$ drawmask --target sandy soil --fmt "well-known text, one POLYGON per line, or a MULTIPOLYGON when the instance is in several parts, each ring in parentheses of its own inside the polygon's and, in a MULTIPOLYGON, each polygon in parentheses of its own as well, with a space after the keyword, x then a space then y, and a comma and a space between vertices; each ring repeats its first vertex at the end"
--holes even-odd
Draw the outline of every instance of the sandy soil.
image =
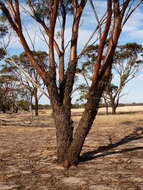
MULTIPOLYGON (((113 115, 105 116, 107 115, 98 115, 93 127, 84 145, 81 158, 81 161, 77 167, 72 167, 67 173, 61 166, 57 166, 56 161, 56 145, 54 124, 49 111, 41 111, 40 115, 37 119, 32 117, 27 113, 18 114, 16 115, 0 114, 1 123, 0 130, 0 190, 143 190, 143 113, 122 114, 113 116, 113 115)), ((80 117, 80 110, 72 112, 75 125, 75 127, 80 117)))

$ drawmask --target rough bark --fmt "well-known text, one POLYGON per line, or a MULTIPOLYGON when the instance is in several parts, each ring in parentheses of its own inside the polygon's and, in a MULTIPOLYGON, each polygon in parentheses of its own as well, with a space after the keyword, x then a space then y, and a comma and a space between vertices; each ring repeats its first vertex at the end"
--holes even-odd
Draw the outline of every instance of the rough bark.
POLYGON ((55 122, 56 128, 56 132, 57 148, 57 161, 59 164, 63 163, 64 159, 65 161, 65 156, 69 148, 69 147, 71 144, 73 137, 73 128, 72 123, 70 117, 68 117, 68 114, 66 114, 63 107, 62 107, 55 110, 54 115, 55 122))
POLYGON ((85 110, 80 121, 74 136, 74 138, 68 151, 66 159, 64 163, 64 167, 67 168, 71 166, 69 165, 77 165, 79 161, 79 158, 85 139, 89 132, 92 126, 94 120, 98 111, 100 101, 101 97, 106 85, 108 80, 109 72, 107 77, 106 75, 104 78, 104 75, 101 79, 97 79, 99 80, 98 83, 92 85, 90 90, 89 92, 88 99, 87 103, 85 107, 85 110))
MULTIPOLYGON (((65 106, 62 104, 60 96, 59 97, 58 89, 56 89, 55 84, 52 79, 48 79, 48 81, 50 80, 51 82, 47 84, 48 91, 52 106, 54 119, 56 128, 57 152, 57 161, 58 163, 62 163, 63 162, 65 158, 65 154, 67 151, 72 141, 73 133, 73 128, 71 122, 71 112, 70 110, 71 106, 70 104, 65 106)), ((53 75, 54 74, 51 74, 51 78, 53 75)))

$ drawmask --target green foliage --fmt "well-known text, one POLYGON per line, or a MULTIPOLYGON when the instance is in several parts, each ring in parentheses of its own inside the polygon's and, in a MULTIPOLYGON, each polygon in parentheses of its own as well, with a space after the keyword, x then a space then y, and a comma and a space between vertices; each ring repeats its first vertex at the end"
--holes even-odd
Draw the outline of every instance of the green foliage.
POLYGON ((7 26, 3 25, 5 24, 0 24, 0 37, 4 37, 8 32, 8 30, 7 26))
POLYGON ((114 57, 114 62, 115 64, 118 60, 123 61, 126 59, 130 59, 130 64, 131 66, 135 64, 136 64, 137 59, 136 58, 138 54, 142 53, 143 50, 142 45, 135 43, 127 43, 127 44, 120 46, 118 46, 116 53, 114 57))
POLYGON ((6 23, 7 18, 6 17, 3 13, 1 13, 0 18, 0 22, 4 23, 5 21, 6 23))
POLYGON ((82 64, 81 72, 88 72, 86 71, 92 72, 93 66, 92 62, 91 61, 87 61, 82 64))
MULTIPOLYGON (((35 70, 31 64, 31 63, 26 53, 24 52, 22 53, 18 56, 15 55, 10 59, 14 60, 17 65, 19 65, 20 69, 21 67, 22 69, 33 77, 38 76, 38 75, 35 71, 35 70)), ((46 52, 38 51, 34 51, 32 52, 33 54, 35 59, 41 68, 42 70, 47 71, 48 67, 48 63, 47 65, 48 59, 48 54, 46 52)), ((11 66, 11 64, 7 59, 7 61, 11 66)))
POLYGON ((7 53, 5 49, 1 47, 0 48, 0 60, 4 58, 5 57, 7 53))
MULTIPOLYGON (((139 59, 139 55, 141 55, 143 51, 142 45, 135 43, 127 43, 127 44, 120 46, 117 47, 114 58, 114 64, 112 73, 113 77, 116 72, 116 77, 118 75, 119 84, 115 85, 112 81, 112 77, 110 80, 107 86, 104 94, 104 98, 107 97, 108 101, 108 102, 113 101, 117 102, 118 105, 118 100, 122 91, 125 86, 131 79, 135 77, 140 67, 140 66, 143 62, 139 59)), ((85 80, 85 85, 83 85, 79 86, 80 96, 79 100, 81 101, 86 99, 87 89, 87 80, 90 85, 90 83, 91 77, 90 77, 95 64, 96 64, 96 60, 98 48, 98 45, 91 45, 86 48, 82 56, 87 60, 83 63, 82 63, 81 67, 77 69, 77 74, 81 74, 86 81, 85 80)), ((108 40, 106 44, 108 47, 108 40)))
POLYGON ((88 47, 84 50, 83 55, 84 56, 89 56, 89 57, 96 54, 98 50, 98 45, 88 45, 90 46, 86 46, 88 47))
POLYGON ((122 52, 122 49, 125 53, 126 52, 131 55, 139 53, 143 50, 142 45, 135 43, 126 43, 125 45, 119 46, 117 47, 121 49, 122 52))
MULTIPOLYGON (((40 0, 42 1, 36 0, 27 0, 26 2, 31 5, 34 9, 33 16, 34 16, 37 21, 38 19, 38 21, 42 19, 42 20, 46 19, 49 20, 49 17, 51 13, 52 7, 53 9, 54 0, 48 0, 50 1, 44 0, 40 0)), ((73 10, 72 3, 71 5, 71 0, 61 0, 60 2, 59 11, 58 9, 58 14, 59 16, 63 16, 68 14, 72 14, 73 10)))
POLYGON ((87 46, 87 47, 82 54, 83 57, 87 59, 87 60, 91 62, 91 64, 95 63, 97 57, 98 49, 98 45, 91 45, 87 46))
POLYGON ((117 91, 118 87, 118 86, 113 84, 109 82, 105 90, 105 92, 109 92, 113 94, 114 93, 117 91))
POLYGON ((19 100, 21 101, 17 101, 17 106, 21 109, 27 111, 29 110, 29 101, 25 100, 19 100))
POLYGON ((1 64, 0 77, 0 110, 4 112, 8 111, 17 112, 18 110, 18 108, 17 101, 22 98, 23 100, 24 96, 24 92, 23 94, 24 89, 20 88, 19 85, 19 81, 14 71, 15 71, 15 67, 7 64, 3 64, 2 66, 1 64))
POLYGON ((5 65, 3 63, 2 68, 0 71, 0 74, 11 73, 13 73, 11 72, 17 68, 15 66, 11 66, 5 65))
MULTIPOLYGON (((4 24, 0 24, 0 38, 2 38, 8 33, 8 29, 4 24)), ((0 43, 0 60, 4 58, 7 53, 6 50, 2 45, 3 45, 1 41, 0 43)))
MULTIPOLYGON (((16 70, 15 68, 17 74, 17 78, 19 81, 19 90, 20 88, 19 94, 21 99, 30 103, 28 104, 30 105, 32 104, 32 100, 34 97, 37 103, 42 96, 43 95, 43 91, 40 95, 36 89, 39 89, 39 87, 44 90, 44 86, 43 82, 33 66, 32 66, 28 56, 27 55, 25 51, 18 56, 11 56, 13 57, 8 59, 7 60, 9 65, 13 65, 14 64, 9 61, 12 59, 15 63, 17 67, 16 70), (29 77, 27 76, 28 74, 29 76, 29 77)), ((48 67, 48 63, 47 65, 48 59, 48 55, 46 52, 38 51, 32 51, 33 56, 36 61, 44 72, 47 71, 48 67)), ((24 109, 29 109, 29 106, 25 106, 21 104, 22 105, 18 105, 24 107, 24 109)), ((37 109, 36 105, 35 108, 36 109, 37 109)))
POLYGON ((77 99, 77 104, 78 102, 83 103, 87 100, 87 96, 89 89, 88 85, 87 87, 84 83, 82 84, 80 84, 77 89, 79 91, 80 95, 79 99, 77 99))

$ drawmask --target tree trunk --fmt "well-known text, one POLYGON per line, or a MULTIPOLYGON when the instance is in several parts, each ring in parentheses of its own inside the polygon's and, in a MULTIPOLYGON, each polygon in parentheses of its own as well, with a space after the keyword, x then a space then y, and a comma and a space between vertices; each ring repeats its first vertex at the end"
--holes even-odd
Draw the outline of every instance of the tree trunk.
POLYGON ((109 113, 108 107, 108 103, 105 103, 106 109, 106 115, 110 114, 109 113))
POLYGON ((99 82, 97 87, 92 86, 90 90, 90 94, 89 94, 87 103, 85 107, 85 110, 80 121, 74 136, 74 138, 68 151, 66 159, 64 163, 64 167, 67 168, 71 166, 69 165, 77 165, 79 161, 79 158, 85 139, 89 132, 92 126, 94 120, 97 114, 101 97, 106 84, 107 79, 105 82, 103 80, 99 82), (96 88, 96 92, 95 90, 96 88))
POLYGON ((69 147, 71 144, 73 137, 73 128, 72 123, 70 117, 68 117, 68 115, 64 110, 62 106, 59 110, 59 108, 55 111, 54 112, 54 116, 56 127, 56 132, 57 148, 57 162, 60 164, 62 164, 65 159, 65 156, 69 148, 69 147))
MULTIPOLYGON (((62 99, 63 94, 58 94, 58 91, 56 87, 55 88, 55 84, 52 79, 51 81, 50 79, 48 80, 52 82, 50 82, 47 86, 51 102, 53 112, 54 122, 55 120, 56 131, 57 149, 57 162, 60 164, 62 164, 65 159, 65 156, 72 141, 73 135, 73 128, 71 120, 71 104, 69 101, 64 107, 62 99)), ((51 76, 52 78, 52 75, 51 76)))
POLYGON ((106 113, 107 116, 109 114, 108 103, 106 99, 107 98, 103 96, 105 105, 106 113))
POLYGON ((29 106, 29 112, 32 112, 32 102, 33 94, 32 91, 30 95, 29 106))
POLYGON ((111 105, 112 109, 112 113, 113 115, 117 113, 116 112, 117 106, 116 105, 112 103, 111 105))
POLYGON ((37 92, 37 88, 35 88, 34 91, 35 105, 35 116, 38 116, 40 114, 38 112, 39 108, 39 104, 37 92))

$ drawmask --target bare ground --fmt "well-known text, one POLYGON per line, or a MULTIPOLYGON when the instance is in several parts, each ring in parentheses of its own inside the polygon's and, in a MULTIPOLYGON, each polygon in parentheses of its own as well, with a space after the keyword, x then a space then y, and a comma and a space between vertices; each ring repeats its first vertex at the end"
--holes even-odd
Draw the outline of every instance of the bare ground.
MULTIPOLYGON (((40 116, 32 121, 31 116, 27 113, 12 115, 5 114, 5 115, 0 114, 0 175, 0 190, 143 190, 143 113, 126 114, 111 116, 99 115, 97 118, 91 131, 87 138, 82 152, 81 161, 77 167, 72 167, 69 171, 65 171, 62 167, 56 165, 56 149, 55 130, 53 121, 49 112, 41 111, 40 116)), ((80 114, 79 112, 74 112, 73 116, 75 123, 79 120, 80 114)))

